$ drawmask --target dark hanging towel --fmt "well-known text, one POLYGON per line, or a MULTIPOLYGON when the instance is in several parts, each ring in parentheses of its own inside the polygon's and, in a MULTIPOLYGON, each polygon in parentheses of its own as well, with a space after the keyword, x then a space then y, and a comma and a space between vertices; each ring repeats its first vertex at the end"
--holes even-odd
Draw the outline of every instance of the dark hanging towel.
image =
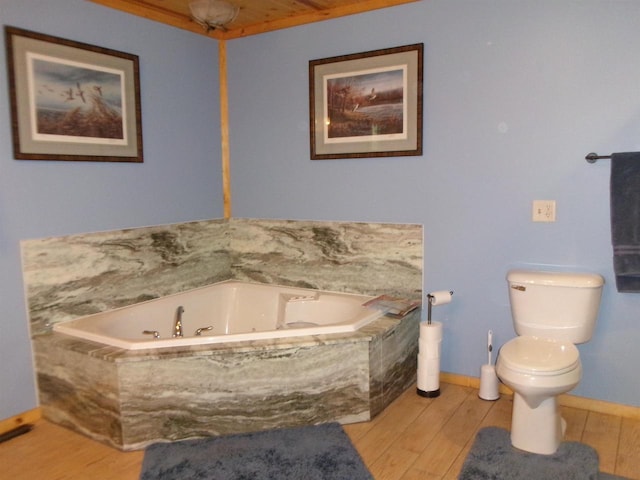
POLYGON ((622 292, 635 292, 640 293, 640 152, 629 152, 611 154, 610 202, 611 210, 611 224, 614 270, 616 277, 617 291, 622 292))

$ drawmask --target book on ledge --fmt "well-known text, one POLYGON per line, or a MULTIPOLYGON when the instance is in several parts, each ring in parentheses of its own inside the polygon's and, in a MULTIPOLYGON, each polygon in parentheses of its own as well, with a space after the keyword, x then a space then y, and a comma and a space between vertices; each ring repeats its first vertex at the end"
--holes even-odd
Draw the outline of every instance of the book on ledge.
POLYGON ((421 306, 421 302, 417 301, 412 301, 387 295, 381 295, 363 303, 364 306, 381 310, 387 315, 397 318, 402 318, 412 311, 421 306))

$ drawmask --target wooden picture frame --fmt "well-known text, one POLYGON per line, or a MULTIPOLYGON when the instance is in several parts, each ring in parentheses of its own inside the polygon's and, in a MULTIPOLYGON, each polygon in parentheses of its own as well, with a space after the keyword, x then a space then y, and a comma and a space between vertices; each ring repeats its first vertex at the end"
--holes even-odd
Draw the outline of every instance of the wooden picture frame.
POLYGON ((422 156, 423 84, 423 43, 309 61, 310 121, 310 140, 311 160, 325 159, 406 156, 422 156))
POLYGON ((138 56, 17 28, 6 26, 5 30, 14 155, 16 159, 25 160, 101 161, 106 162, 143 162, 139 69, 138 56))

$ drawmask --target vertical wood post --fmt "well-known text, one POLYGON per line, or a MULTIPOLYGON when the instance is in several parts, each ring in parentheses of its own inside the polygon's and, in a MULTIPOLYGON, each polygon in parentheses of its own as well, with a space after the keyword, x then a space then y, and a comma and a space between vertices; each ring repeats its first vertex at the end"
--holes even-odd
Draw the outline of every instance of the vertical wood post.
POLYGON ((230 162, 229 135, 229 113, 228 102, 227 71, 226 40, 218 40, 219 52, 219 72, 220 94, 220 110, 221 132, 221 151, 222 173, 223 190, 224 212, 224 218, 231 218, 231 195, 230 162))

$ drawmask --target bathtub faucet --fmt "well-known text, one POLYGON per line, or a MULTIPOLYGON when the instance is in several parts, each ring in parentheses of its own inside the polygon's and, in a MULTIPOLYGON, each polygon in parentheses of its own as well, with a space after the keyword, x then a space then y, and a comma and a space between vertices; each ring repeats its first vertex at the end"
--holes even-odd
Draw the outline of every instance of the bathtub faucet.
POLYGON ((175 319, 173 338, 182 337, 183 337, 183 335, 182 314, 184 313, 184 309, 183 306, 179 306, 176 310, 175 319))

